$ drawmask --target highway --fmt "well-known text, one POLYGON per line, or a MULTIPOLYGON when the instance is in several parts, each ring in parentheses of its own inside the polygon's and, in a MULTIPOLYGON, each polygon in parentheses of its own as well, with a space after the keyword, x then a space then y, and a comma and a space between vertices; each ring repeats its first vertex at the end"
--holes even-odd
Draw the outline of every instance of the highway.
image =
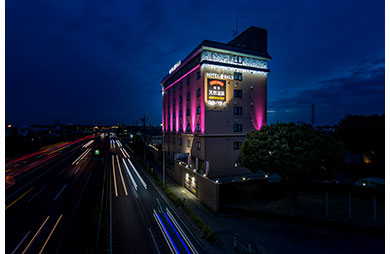
POLYGON ((170 202, 150 178, 140 165, 131 157, 131 152, 118 141, 115 141, 110 143, 111 161, 110 187, 111 207, 111 238, 110 240, 112 253, 124 253, 131 250, 131 253, 204 253, 206 252, 199 240, 192 232, 183 220, 170 202))
MULTIPOLYGON (((81 217, 83 213, 76 213, 87 188, 94 188, 98 186, 90 183, 96 182, 101 178, 104 167, 102 161, 94 159, 92 155, 92 149, 103 146, 103 140, 94 143, 90 138, 69 145, 66 149, 62 149, 61 153, 36 167, 30 172, 19 175, 16 181, 6 190, 6 253, 67 253, 63 250, 69 235, 76 235, 83 239, 88 237, 81 234, 83 228, 92 231, 91 226, 81 224, 77 225, 81 230, 75 230, 71 227, 76 215, 81 217)), ((34 160, 41 161, 42 154, 26 157, 28 165, 34 160)), ((83 253, 89 247, 80 245, 69 253, 83 253)))
POLYGON ((6 214, 6 253, 151 253, 207 253, 201 241, 192 231, 189 225, 140 165, 132 157, 131 151, 123 146, 118 139, 110 139, 103 136, 91 137, 65 144, 54 145, 38 152, 22 156, 6 163, 6 172, 14 177, 8 184, 6 190, 5 210, 6 214), (17 165, 28 165, 28 170, 22 171, 17 165), (107 217, 103 211, 106 204, 108 212, 107 217), (100 156, 93 153, 96 149, 100 151, 100 156), (105 224, 109 233, 103 233, 105 224), (105 215, 109 223, 104 224, 105 215))

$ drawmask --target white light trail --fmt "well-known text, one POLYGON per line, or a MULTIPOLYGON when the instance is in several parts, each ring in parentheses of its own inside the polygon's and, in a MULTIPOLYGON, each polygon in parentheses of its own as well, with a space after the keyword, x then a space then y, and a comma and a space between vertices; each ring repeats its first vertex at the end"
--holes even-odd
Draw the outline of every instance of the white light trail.
POLYGON ((91 148, 88 148, 86 153, 85 153, 83 157, 81 157, 81 158, 76 164, 76 165, 80 163, 84 158, 85 157, 88 155, 89 151, 91 151, 91 148))
POLYGON ((91 149, 89 148, 81 154, 72 164, 73 165, 86 153, 91 149))
POLYGON ((177 252, 173 246, 173 242, 172 244, 170 237, 169 239, 168 234, 158 218, 156 211, 153 208, 153 215, 163 235, 165 240, 166 240, 167 244, 169 247, 172 253, 177 253, 177 252))
POLYGON ((184 239, 187 244, 190 248, 193 253, 198 254, 198 253, 186 235, 176 220, 171 213, 168 208, 166 208, 167 214, 170 219, 171 219, 175 226, 178 230, 180 234, 184 239))
POLYGON ((120 174, 121 179, 122 181, 123 187, 125 191, 125 195, 127 196, 128 194, 127 189, 125 185, 125 182, 124 181, 122 172, 119 160, 117 155, 116 154, 116 158, 118 166, 118 167, 120 174))
POLYGON ((147 189, 147 186, 145 182, 138 172, 134 166, 131 162, 130 159, 127 159, 131 166, 135 172, 137 176, 141 182, 145 189, 147 189))
POLYGON ((92 140, 90 141, 81 147, 86 148, 94 142, 94 140, 92 140))
POLYGON ((126 168, 128 174, 135 189, 136 191, 138 188, 138 187, 131 173, 130 172, 130 171, 126 164, 124 159, 122 158, 123 161, 126 168))

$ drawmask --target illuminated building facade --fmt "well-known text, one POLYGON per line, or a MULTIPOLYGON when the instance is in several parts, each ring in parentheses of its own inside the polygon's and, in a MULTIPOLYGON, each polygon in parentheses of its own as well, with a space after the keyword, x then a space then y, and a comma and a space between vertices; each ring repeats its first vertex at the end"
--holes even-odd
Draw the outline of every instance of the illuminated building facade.
POLYGON ((256 130, 267 124, 267 75, 269 71, 266 64, 271 58, 267 51, 267 30, 255 27, 251 27, 226 44, 205 40, 184 59, 171 68, 168 75, 162 79, 162 120, 164 136, 163 144, 169 161, 180 160, 189 165, 194 170, 209 177, 218 177, 249 172, 237 163, 240 146, 247 133, 256 130))

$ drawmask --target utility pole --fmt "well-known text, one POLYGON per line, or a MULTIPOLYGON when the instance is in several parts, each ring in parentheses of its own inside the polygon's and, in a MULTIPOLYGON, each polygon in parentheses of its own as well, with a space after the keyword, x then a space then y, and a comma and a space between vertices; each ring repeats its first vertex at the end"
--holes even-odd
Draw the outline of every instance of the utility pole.
POLYGON ((141 120, 143 123, 143 132, 144 148, 144 166, 146 166, 146 118, 147 120, 145 113, 143 118, 141 118, 141 120))
POLYGON ((311 119, 312 125, 314 128, 315 120, 315 104, 312 104, 311 109, 312 113, 311 111, 311 119))

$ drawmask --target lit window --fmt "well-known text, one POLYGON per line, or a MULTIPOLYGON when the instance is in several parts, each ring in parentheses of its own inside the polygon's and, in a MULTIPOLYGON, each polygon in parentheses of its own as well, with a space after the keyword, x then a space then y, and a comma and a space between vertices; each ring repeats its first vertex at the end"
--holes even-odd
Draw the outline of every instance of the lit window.
POLYGON ((233 129, 234 132, 242 132, 242 124, 234 124, 233 129))
POLYGON ((238 98, 242 98, 242 90, 238 89, 235 89, 234 92, 234 97, 238 98))
POLYGON ((234 107, 234 115, 242 115, 242 107, 234 107))
POLYGON ((234 72, 234 80, 237 80, 242 81, 242 73, 234 72))

